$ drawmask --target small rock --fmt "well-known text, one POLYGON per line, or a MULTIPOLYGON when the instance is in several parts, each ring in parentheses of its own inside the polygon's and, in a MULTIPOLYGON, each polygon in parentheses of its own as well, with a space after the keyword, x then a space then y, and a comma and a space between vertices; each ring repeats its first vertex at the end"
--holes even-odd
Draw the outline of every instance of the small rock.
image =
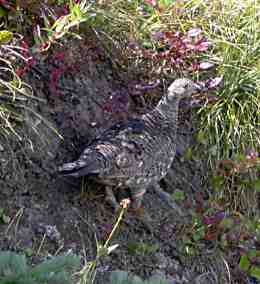
POLYGON ((156 253, 156 254, 155 258, 156 256, 157 267, 160 269, 165 269, 167 268, 169 263, 167 262, 169 262, 167 258, 166 258, 164 254, 160 253, 156 253))
POLYGON ((38 233, 46 234, 47 237, 52 241, 59 243, 61 240, 61 235, 56 226, 46 225, 42 223, 40 223, 39 225, 38 223, 37 229, 36 229, 38 233))

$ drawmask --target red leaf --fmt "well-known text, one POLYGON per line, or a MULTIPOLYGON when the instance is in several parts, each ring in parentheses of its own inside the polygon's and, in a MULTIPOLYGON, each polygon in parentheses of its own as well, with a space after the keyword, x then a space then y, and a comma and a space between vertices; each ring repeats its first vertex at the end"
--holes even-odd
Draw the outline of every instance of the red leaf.
POLYGON ((157 5, 157 1, 153 0, 145 0, 144 2, 148 5, 154 7, 158 6, 157 5))
POLYGON ((193 45, 192 50, 195 51, 207 51, 210 45, 211 44, 207 41, 204 40, 206 39, 202 39, 200 40, 193 45))
POLYGON ((201 62, 199 65, 199 69, 204 70, 210 69, 210 68, 214 67, 214 64, 209 62, 201 62))
POLYGON ((205 232, 204 239, 208 241, 212 241, 217 239, 217 234, 218 236, 216 229, 214 229, 211 227, 212 228, 207 228, 205 232))

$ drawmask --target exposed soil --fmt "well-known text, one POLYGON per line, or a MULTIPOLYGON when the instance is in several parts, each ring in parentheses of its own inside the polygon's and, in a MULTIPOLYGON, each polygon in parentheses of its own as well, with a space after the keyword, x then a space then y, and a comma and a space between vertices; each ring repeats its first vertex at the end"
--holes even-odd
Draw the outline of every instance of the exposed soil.
MULTIPOLYGON (((90 260, 94 258, 96 250, 95 233, 100 241, 106 239, 116 218, 115 214, 105 201, 103 187, 90 180, 84 180, 60 177, 56 173, 56 167, 64 162, 71 161, 77 157, 87 143, 106 127, 118 120, 145 110, 138 100, 132 97, 127 84, 127 76, 118 74, 100 46, 91 46, 86 40, 67 43, 67 48, 54 51, 65 55, 61 60, 53 55, 38 59, 38 63, 24 79, 32 85, 36 96, 46 102, 28 102, 28 107, 38 113, 52 125, 52 130, 42 119, 31 111, 23 110, 26 119, 19 131, 23 139, 19 142, 16 137, 6 139, 1 136, 0 169, 0 208, 3 208, 6 215, 11 217, 11 224, 0 224, 0 248, 26 252, 29 248, 33 253, 32 261, 36 262, 50 255, 72 251, 90 260), (119 95, 121 101, 127 104, 127 112, 118 111, 111 113, 104 109, 111 96, 119 95), (55 89, 50 79, 54 71, 64 70, 55 89), (53 129, 56 129, 63 138, 62 140, 53 129)), ((132 213, 128 213, 111 243, 120 245, 110 256, 103 259, 98 268, 99 272, 118 270, 125 270, 145 278, 155 274, 164 275, 173 283, 217 283, 216 274, 223 275, 224 265, 219 259, 213 248, 210 252, 208 244, 203 245, 204 255, 188 260, 181 255, 177 239, 181 237, 182 229, 190 222, 190 217, 185 218, 181 217, 160 200, 151 189, 144 197, 144 209, 151 219, 151 232, 132 213), (134 249, 136 243, 143 243, 145 248, 134 249), (209 267, 212 263, 215 272, 211 273, 209 267)), ((207 172, 200 161, 183 159, 184 152, 193 142, 193 129, 191 125, 192 118, 190 112, 185 109, 180 117, 180 124, 177 145, 177 156, 167 177, 160 184, 167 191, 182 190, 192 203, 195 192, 203 191, 204 178, 207 172)), ((179 203, 181 207, 189 212, 188 205, 179 203)), ((219 283, 229 283, 223 280, 219 283)))

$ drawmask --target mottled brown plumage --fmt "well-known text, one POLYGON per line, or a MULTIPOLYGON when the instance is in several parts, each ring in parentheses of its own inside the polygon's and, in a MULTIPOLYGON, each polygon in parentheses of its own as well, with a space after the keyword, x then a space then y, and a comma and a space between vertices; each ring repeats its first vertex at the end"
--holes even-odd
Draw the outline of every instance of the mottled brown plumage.
POLYGON ((88 145, 77 161, 65 164, 59 168, 59 172, 64 175, 79 177, 87 175, 94 175, 98 177, 101 182, 109 186, 114 186, 124 188, 130 188, 133 202, 133 208, 140 208, 143 195, 149 186, 156 183, 165 176, 175 156, 178 109, 180 99, 187 97, 198 91, 199 86, 186 78, 175 80, 169 87, 167 92, 162 98, 154 110, 137 118, 117 123, 105 131, 88 145))

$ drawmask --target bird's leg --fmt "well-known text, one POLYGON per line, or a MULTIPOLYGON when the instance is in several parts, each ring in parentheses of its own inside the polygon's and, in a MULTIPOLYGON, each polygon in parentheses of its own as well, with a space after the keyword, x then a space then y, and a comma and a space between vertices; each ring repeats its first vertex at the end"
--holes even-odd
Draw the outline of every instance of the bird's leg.
POLYGON ((132 200, 132 209, 136 210, 140 208, 142 204, 143 197, 146 191, 146 189, 140 188, 136 189, 138 188, 130 188, 132 200))
POLYGON ((142 188, 130 188, 132 200, 131 208, 130 208, 137 218, 147 230, 147 231, 151 233, 153 232, 152 221, 152 220, 148 213, 143 209, 141 205, 142 205, 143 197, 146 191, 146 189, 142 188))
POLYGON ((177 211, 180 216, 185 216, 185 214, 178 204, 176 203, 169 193, 168 193, 161 189, 160 185, 157 183, 153 183, 152 186, 155 192, 168 206, 177 211))
POLYGON ((114 212, 117 212, 120 208, 120 206, 116 199, 116 198, 112 189, 110 186, 106 186, 105 189, 106 196, 105 199, 111 206, 113 208, 114 212))

